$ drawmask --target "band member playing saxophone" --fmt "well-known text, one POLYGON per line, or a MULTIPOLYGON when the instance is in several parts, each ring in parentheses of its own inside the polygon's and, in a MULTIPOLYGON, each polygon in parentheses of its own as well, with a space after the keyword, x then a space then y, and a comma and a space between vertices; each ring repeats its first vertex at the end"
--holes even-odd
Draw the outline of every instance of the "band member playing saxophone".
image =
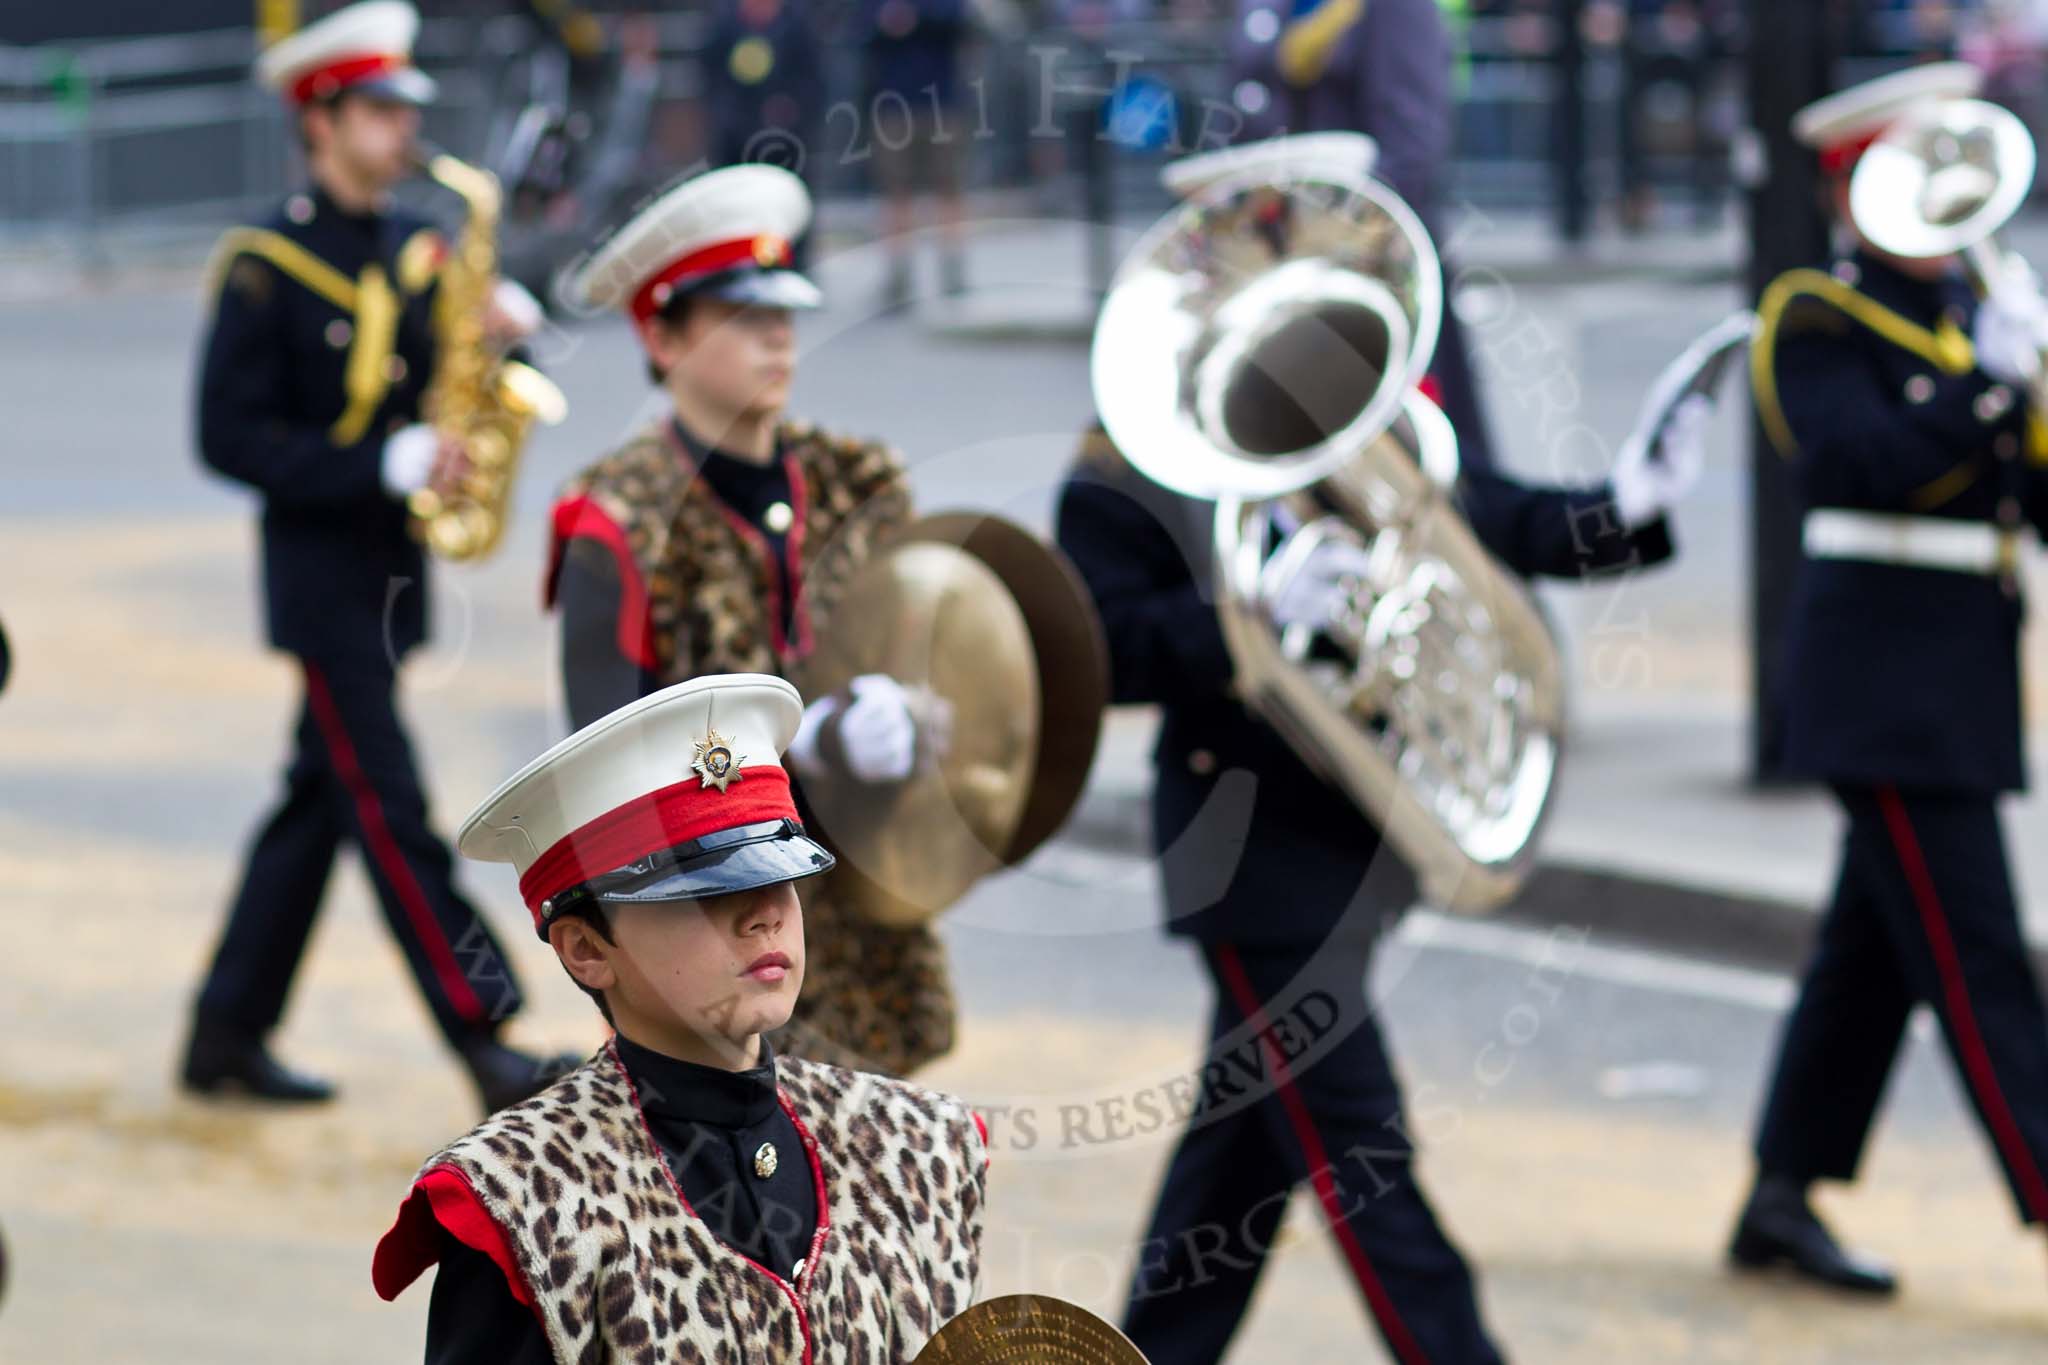
MULTIPOLYGON (((1163 708, 1152 813, 1170 933, 1193 941, 1215 986, 1210 1063, 1243 1046, 1266 1049, 1268 1088, 1246 1091, 1207 1085, 1168 1168, 1130 1288, 1124 1330, 1156 1365, 1221 1359, 1246 1309, 1294 1185, 1310 1182, 1392 1359, 1473 1364, 1498 1360, 1466 1262, 1438 1222, 1412 1170, 1413 1143, 1397 1081, 1364 989, 1376 933, 1416 896, 1416 876, 1383 841, 1381 828, 1246 701, 1211 555, 1238 515, 1157 482, 1133 439, 1144 437, 1098 329, 1095 382, 1106 425, 1089 433, 1058 505, 1058 540, 1089 584, 1110 640, 1114 700, 1163 708), (1304 1039, 1303 1020, 1315 1021, 1316 1047, 1291 1059, 1274 1040, 1304 1039)), ((1202 207, 1158 251, 1162 277, 1214 311, 1147 319, 1158 277, 1111 291, 1101 328, 1128 303, 1153 337, 1222 337, 1187 363, 1200 372, 1149 386, 1162 395, 1193 392, 1193 413, 1160 434, 1161 443, 1247 450, 1280 460, 1330 439, 1358 404, 1344 394, 1388 371, 1384 358, 1347 350, 1353 337, 1397 335, 1419 318, 1358 328, 1348 301, 1425 295, 1434 253, 1416 252, 1401 276, 1366 280, 1344 252, 1384 260, 1383 232, 1423 234, 1410 215, 1362 192, 1373 149, 1357 134, 1316 134, 1235 148, 1168 168, 1169 184, 1202 207), (1293 326, 1263 326, 1243 308, 1254 293, 1272 303, 1294 288, 1327 288, 1331 307, 1301 310, 1293 326), (1241 373, 1222 375, 1217 356, 1238 356, 1241 373), (1340 381, 1319 391, 1314 373, 1328 368, 1340 381), (1329 256, 1289 242, 1335 242, 1329 256), (1313 430, 1277 436, 1305 417, 1313 430)), ((1481 545, 1517 573, 1580 577, 1656 563, 1673 553, 1664 518, 1700 468, 1706 400, 1694 399, 1651 450, 1632 449, 1604 487, 1531 488, 1486 471, 1466 470, 1454 499, 1481 545)), ((1340 537, 1313 545, 1259 610, 1280 634, 1330 638, 1376 568, 1366 548, 1340 537)), ((1416 406, 1418 371, 1395 381, 1419 428, 1442 417, 1416 406)), ((1275 464, 1252 461, 1253 477, 1268 480, 1275 464)))
MULTIPOLYGON (((811 653, 818 627, 880 539, 910 522, 911 502, 903 464, 886 445, 827 432, 784 415, 796 362, 793 314, 820 304, 819 289, 792 265, 791 245, 809 225, 812 205, 800 179, 776 167, 747 165, 706 172, 655 197, 587 256, 565 281, 569 303, 582 309, 619 308, 629 315, 664 401, 662 416, 569 481, 555 504, 548 595, 561 614, 561 670, 571 724, 580 726, 660 687, 714 672, 789 673, 811 653)), ((952 1045, 955 1009, 943 946, 928 926, 890 927, 853 915, 830 873, 805 888, 812 947, 808 988, 776 1045, 784 1054, 902 1075, 946 1052, 952 1045)), ((878 672, 855 677, 840 694, 812 698, 787 757, 798 786, 829 777, 886 790, 904 781, 943 740, 943 713, 922 713, 898 681, 878 672)))
MULTIPOLYGON (((311 178, 266 225, 230 231, 217 255, 218 288, 198 386, 198 446, 208 466, 260 492, 270 642, 297 659, 305 691, 285 794, 260 831, 195 1012, 182 1081, 198 1094, 238 1092, 278 1101, 323 1101, 332 1088, 273 1061, 264 1040, 280 1020, 338 849, 347 840, 362 851, 387 921, 444 1036, 462 1058, 488 1110, 517 1101, 546 1082, 542 1061, 497 1041, 499 1026, 520 1007, 520 991, 490 929, 454 885, 449 849, 429 824, 425 794, 394 700, 398 661, 427 637, 424 555, 410 533, 406 497, 458 474, 466 454, 421 422, 420 401, 437 361, 432 316, 444 240, 431 226, 391 205, 390 189, 412 170, 419 107, 434 86, 409 60, 418 14, 398 0, 366 0, 278 42, 259 59, 258 76, 294 106, 311 178)), ((497 290, 491 326, 506 337, 538 324, 538 307, 516 287, 497 290)))
POLYGON ((2030 270, 1972 282, 1961 262, 2032 188, 2034 157, 2018 121, 1972 100, 1980 73, 1961 63, 1920 67, 1844 91, 1801 111, 1794 132, 1819 154, 1846 248, 1828 269, 1793 270, 1766 291, 1752 380, 1766 433, 1798 472, 1805 553, 1788 620, 1782 697, 1786 766, 1795 775, 1829 783, 1847 818, 1837 884, 1783 1040, 1755 1139, 1756 1180, 1729 1249, 1739 1267, 1779 1266, 1840 1289, 1888 1295, 1896 1286, 1889 1267, 1839 1247, 1807 1202, 1815 1181, 1853 1179, 1914 1006, 1931 1007, 2025 1223, 2048 1222, 2048 1023, 2016 907, 1996 799, 2024 785, 2017 548, 2026 526, 2048 532, 2048 454, 2037 396, 2048 307, 2030 270), (1986 197, 1948 201, 1943 224, 1920 220, 1910 180, 1933 181, 1942 148, 1973 157, 1942 180, 1986 197), (2023 169, 1975 156, 1996 146, 2023 148, 2023 169))

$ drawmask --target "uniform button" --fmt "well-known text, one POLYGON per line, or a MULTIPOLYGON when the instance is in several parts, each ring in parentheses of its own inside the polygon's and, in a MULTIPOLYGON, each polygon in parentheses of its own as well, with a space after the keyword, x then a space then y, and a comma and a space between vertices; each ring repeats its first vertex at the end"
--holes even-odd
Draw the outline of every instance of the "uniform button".
POLYGON ((1833 277, 1842 284, 1852 287, 1860 285, 1860 270, 1854 262, 1842 259, 1836 263, 1832 271, 1833 277))
POLYGON ((1904 387, 1904 396, 1909 403, 1918 406, 1931 402, 1935 395, 1936 387, 1934 380, 1930 376, 1923 374, 1917 374, 1908 379, 1904 387))
POLYGON ((1216 758, 1212 751, 1205 749, 1197 749, 1190 752, 1187 762, 1190 771, 1199 776, 1208 776, 1216 770, 1216 758))
POLYGON ((2006 432, 1999 434, 1994 443, 1994 453, 2002 460, 2011 460, 2017 457, 2019 450, 2019 441, 2016 433, 2006 432))
POLYGON ((793 524, 793 512, 788 503, 778 501, 771 504, 766 510, 763 518, 766 529, 773 534, 786 534, 793 524))
POLYGON ((1999 502, 1997 510, 1998 520, 2003 524, 2009 526, 2017 525, 2021 521, 2023 509, 2018 499, 2007 495, 1999 502))
POLYGON ((325 327, 324 336, 327 344, 334 349, 345 349, 350 343, 353 333, 352 325, 344 319, 334 319, 325 327))
POLYGON ((311 198, 302 194, 295 194, 288 199, 285 207, 286 215, 291 222, 301 225, 309 223, 314 218, 315 208, 311 198))
POLYGON ((1978 396, 1973 405, 1974 413, 1983 424, 1992 424, 2002 419, 2013 405, 2013 394, 2010 388, 2002 384, 1993 386, 1978 396))
POLYGON ((393 355, 387 359, 385 366, 385 376, 392 384, 401 382, 406 378, 408 371, 407 363, 402 356, 393 355))

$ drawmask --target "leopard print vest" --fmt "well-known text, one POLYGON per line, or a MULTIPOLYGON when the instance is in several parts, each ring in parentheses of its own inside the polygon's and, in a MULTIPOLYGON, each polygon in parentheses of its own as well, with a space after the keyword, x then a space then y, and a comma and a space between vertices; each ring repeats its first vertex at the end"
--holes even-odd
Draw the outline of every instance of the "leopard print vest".
POLYGON ((788 419, 778 429, 778 444, 789 475, 794 519, 788 538, 797 596, 790 639, 783 632, 782 594, 790 590, 763 535, 723 503, 696 472, 665 420, 643 431, 569 481, 558 496, 555 514, 556 550, 573 535, 596 530, 607 538, 620 533, 645 595, 645 635, 636 644, 642 662, 666 685, 712 672, 784 673, 805 655, 850 581, 882 537, 910 520, 911 505, 906 475, 898 457, 886 445, 830 435, 807 423, 788 419))
POLYGON ((792 1283, 714 1239, 690 1207, 647 1127, 633 1083, 610 1045, 588 1062, 529 1101, 501 1112, 426 1162, 419 1176, 451 1171, 461 1178, 505 1236, 558 1362, 799 1362, 838 1365, 891 1365, 911 1359, 942 1324, 970 1305, 977 1280, 986 1152, 972 1113, 950 1097, 905 1083, 789 1058, 776 1060, 780 1100, 801 1135, 818 1188, 819 1223, 808 1255, 792 1283))

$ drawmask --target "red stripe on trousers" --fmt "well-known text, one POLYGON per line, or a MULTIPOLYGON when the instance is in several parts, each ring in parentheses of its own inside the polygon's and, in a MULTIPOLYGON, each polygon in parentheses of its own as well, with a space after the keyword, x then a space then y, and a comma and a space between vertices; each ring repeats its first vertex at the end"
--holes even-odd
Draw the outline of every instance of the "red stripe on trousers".
POLYGON ((381 868, 399 900, 442 987, 458 1015, 472 1023, 485 1019, 485 1009, 458 965, 421 886, 390 833, 377 792, 361 770, 351 742, 323 675, 311 662, 304 663, 310 705, 340 777, 355 801, 369 856, 381 868))
POLYGON ((1219 972, 1236 1005, 1263 1044, 1275 1075, 1277 1089, 1309 1167, 1311 1182, 1332 1229, 1380 1327, 1399 1361, 1407 1365, 1426 1365, 1427 1358, 1399 1314, 1353 1230, 1343 1216, 1330 1164, 1306 1103, 1291 1081, 1284 1056, 1265 1031, 1265 1011, 1235 950, 1227 945, 1214 949, 1219 972))
POLYGON ((1878 798, 1900 862, 1913 893, 1941 980, 1952 1035, 1967 1078, 1986 1115, 1996 1143, 2015 1175, 2034 1220, 2048 1224, 2048 1190, 2000 1086, 1975 1016, 1961 964, 1939 896, 1902 798, 1895 787, 1880 788, 1878 798))

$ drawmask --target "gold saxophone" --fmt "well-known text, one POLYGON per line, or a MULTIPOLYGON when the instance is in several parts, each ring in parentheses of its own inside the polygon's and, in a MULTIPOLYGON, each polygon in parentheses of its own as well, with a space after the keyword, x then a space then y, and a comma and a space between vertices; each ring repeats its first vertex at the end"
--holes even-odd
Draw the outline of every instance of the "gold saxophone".
POLYGON ((468 215, 441 275, 434 315, 438 357, 423 403, 425 421, 466 450, 468 466, 449 487, 418 489, 408 501, 414 535, 436 555, 452 560, 479 559, 491 553, 502 539, 521 452, 535 421, 552 426, 566 415, 567 403, 556 385, 531 366, 506 358, 491 347, 484 321, 497 275, 497 231, 502 200, 495 175, 444 153, 422 158, 421 169, 464 200, 468 215))

